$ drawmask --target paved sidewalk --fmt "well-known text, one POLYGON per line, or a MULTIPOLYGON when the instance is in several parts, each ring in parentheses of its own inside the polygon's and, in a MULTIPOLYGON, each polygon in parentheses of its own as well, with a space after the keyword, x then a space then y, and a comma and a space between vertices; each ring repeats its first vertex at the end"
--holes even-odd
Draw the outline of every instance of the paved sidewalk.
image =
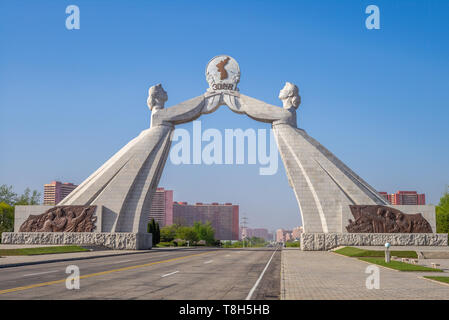
POLYGON ((401 272, 380 267, 380 289, 366 289, 366 281, 370 274, 364 272, 369 264, 360 260, 343 256, 329 252, 303 251, 296 249, 283 249, 281 260, 281 299, 306 300, 321 299, 319 300, 330 299, 367 300, 374 299, 392 300, 417 299, 449 299, 449 286, 420 278, 425 275, 444 276, 449 276, 449 272, 439 273, 407 272, 401 272))

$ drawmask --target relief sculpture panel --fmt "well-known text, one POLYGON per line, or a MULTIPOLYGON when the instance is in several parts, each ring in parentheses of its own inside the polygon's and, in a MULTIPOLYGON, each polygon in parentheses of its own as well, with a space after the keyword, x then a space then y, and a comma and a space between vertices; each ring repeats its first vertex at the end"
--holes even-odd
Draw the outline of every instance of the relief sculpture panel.
POLYGON ((51 208, 44 213, 39 215, 30 215, 24 223, 20 226, 19 232, 93 232, 96 228, 96 222, 97 218, 95 215, 96 206, 83 206, 62 206, 51 208))

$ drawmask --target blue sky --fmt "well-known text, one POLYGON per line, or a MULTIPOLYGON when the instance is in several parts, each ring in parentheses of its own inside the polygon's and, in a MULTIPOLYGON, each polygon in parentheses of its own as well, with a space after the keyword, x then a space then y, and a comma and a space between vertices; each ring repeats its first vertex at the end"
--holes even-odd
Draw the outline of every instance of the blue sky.
MULTIPOLYGON (((426 193, 428 202, 436 204, 449 181, 449 34, 449 1, 229 1, 2 1, 0 5, 0 184, 13 185, 18 193, 28 186, 43 192, 43 184, 55 179, 79 183, 130 140, 149 126, 150 112, 146 106, 147 90, 151 85, 162 83, 169 96, 167 107, 203 93, 207 87, 203 71, 209 59, 219 54, 230 54, 239 62, 241 71, 240 92, 272 104, 280 105, 277 95, 286 80, 299 85, 302 103, 298 111, 298 125, 319 141, 374 187, 383 191, 414 190, 426 193), (365 7, 375 3, 380 9, 381 30, 366 30, 365 7), (80 6, 81 30, 67 30, 65 7, 71 4, 80 6)), ((297 203, 287 181, 282 164, 277 174, 272 176, 258 176, 258 165, 173 166, 168 161, 159 186, 175 189, 175 200, 193 202, 237 202, 253 227, 290 228, 301 223, 297 203)), ((268 128, 266 124, 259 123, 221 107, 217 112, 201 117, 203 128, 268 128)), ((192 123, 179 126, 191 130, 192 123)))

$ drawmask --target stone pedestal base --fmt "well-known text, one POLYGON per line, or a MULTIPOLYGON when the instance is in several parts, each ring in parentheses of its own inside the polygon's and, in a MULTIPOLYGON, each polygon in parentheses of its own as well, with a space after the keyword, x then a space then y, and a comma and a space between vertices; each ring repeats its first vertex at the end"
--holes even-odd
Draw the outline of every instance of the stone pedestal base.
POLYGON ((301 250, 308 251, 320 251, 329 250, 339 246, 383 246, 387 241, 393 246, 448 246, 448 234, 424 233, 302 233, 300 239, 301 250))
POLYGON ((152 234, 148 233, 112 233, 90 232, 4 232, 2 235, 2 244, 29 244, 62 245, 98 245, 117 250, 131 250, 152 249, 152 234))

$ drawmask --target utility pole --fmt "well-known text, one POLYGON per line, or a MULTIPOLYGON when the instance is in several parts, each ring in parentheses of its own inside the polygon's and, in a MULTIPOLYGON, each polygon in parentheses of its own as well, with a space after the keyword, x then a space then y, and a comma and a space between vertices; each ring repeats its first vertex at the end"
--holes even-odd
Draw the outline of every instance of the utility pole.
POLYGON ((242 216, 241 221, 242 219, 242 234, 243 248, 245 248, 245 239, 246 235, 244 235, 244 229, 246 234, 247 220, 249 219, 245 216, 242 216))

